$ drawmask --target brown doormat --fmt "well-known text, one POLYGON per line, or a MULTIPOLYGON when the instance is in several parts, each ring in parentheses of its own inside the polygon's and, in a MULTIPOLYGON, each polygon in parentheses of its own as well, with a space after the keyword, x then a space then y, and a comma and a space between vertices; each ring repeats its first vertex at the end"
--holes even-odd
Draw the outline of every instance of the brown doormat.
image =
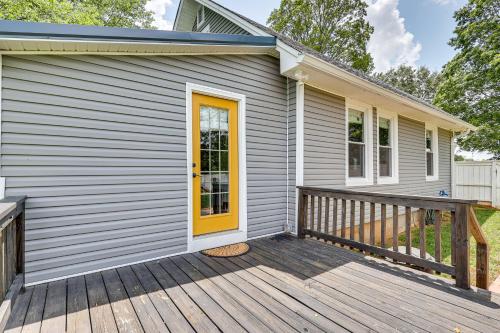
POLYGON ((201 251, 202 254, 213 257, 232 257, 239 256, 245 254, 250 250, 250 246, 248 244, 244 243, 235 243, 237 244, 233 244, 225 246, 215 248, 201 251))

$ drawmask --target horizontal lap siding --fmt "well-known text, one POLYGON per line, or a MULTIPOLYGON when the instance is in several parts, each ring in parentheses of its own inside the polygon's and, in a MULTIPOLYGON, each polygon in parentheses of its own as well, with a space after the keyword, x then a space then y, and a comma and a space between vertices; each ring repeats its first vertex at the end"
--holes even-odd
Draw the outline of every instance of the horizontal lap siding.
POLYGON ((187 247, 187 205, 185 83, 192 82, 247 95, 247 134, 248 228, 250 237, 284 230, 286 205, 286 82, 279 74, 279 65, 276 59, 264 56, 163 57, 39 56, 4 56, 2 88, 2 176, 6 178, 6 195, 28 195, 26 218, 26 266, 28 283, 134 262, 185 251, 187 247))
MULTIPOLYGON (((305 142, 304 181, 306 186, 314 186, 340 189, 345 188, 345 163, 346 157, 345 134, 345 103, 343 98, 308 87, 306 87, 305 96, 305 118, 304 122, 305 142)), ((425 124, 400 116, 398 120, 399 130, 399 184, 349 187, 356 190, 414 195, 438 196, 440 190, 445 190, 451 195, 451 132, 442 129, 438 130, 439 146, 439 181, 426 182, 425 171, 425 124)), ((374 178, 376 183, 377 162, 376 139, 376 112, 374 112, 374 178)))
POLYGON ((196 20, 194 21, 193 31, 201 32, 208 24, 210 26, 209 31, 211 33, 236 34, 250 35, 247 31, 241 28, 237 25, 215 12, 206 7, 205 8, 205 20, 198 28, 196 20))

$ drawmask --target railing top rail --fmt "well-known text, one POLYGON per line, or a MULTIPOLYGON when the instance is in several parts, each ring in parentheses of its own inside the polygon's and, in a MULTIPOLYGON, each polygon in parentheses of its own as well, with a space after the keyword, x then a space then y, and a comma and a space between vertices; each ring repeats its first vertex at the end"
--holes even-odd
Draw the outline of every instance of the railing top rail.
POLYGON ((343 195, 353 195, 383 199, 390 199, 422 201, 428 201, 444 203, 451 204, 467 204, 474 205, 478 204, 478 200, 473 200, 455 199, 439 197, 410 195, 392 194, 376 192, 370 192, 358 191, 339 189, 323 188, 313 187, 297 186, 297 188, 306 191, 313 191, 320 192, 343 195))
POLYGON ((23 204, 26 199, 26 196, 15 196, 11 197, 7 197, 0 200, 0 231, 9 225, 21 212, 21 208, 23 204))

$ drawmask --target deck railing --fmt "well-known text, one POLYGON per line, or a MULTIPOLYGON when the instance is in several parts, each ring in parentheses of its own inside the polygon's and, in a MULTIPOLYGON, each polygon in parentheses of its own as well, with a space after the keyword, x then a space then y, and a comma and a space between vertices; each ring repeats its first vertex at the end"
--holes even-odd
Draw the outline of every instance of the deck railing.
POLYGON ((390 258, 396 261, 455 276, 457 286, 466 289, 470 288, 470 248, 469 238, 471 233, 477 242, 476 279, 478 288, 488 289, 488 246, 475 215, 473 208, 475 201, 443 198, 399 195, 306 187, 298 187, 298 234, 300 239, 306 236, 319 238, 376 255, 390 258), (451 266, 442 262, 442 217, 444 212, 448 212, 451 220, 451 266), (435 243, 434 260, 427 257, 426 240, 426 217, 428 211, 433 212, 435 243), (419 254, 412 253, 412 217, 418 226, 419 234, 419 254), (403 230, 405 235, 404 251, 399 251, 398 236, 403 230), (389 212, 389 222, 392 222, 392 231, 387 229, 389 212), (392 244, 388 244, 387 238, 392 238, 392 244), (405 221, 400 223, 400 218, 405 221))
POLYGON ((21 285, 24 285, 25 241, 25 221, 24 217, 25 205, 25 197, 8 197, 0 201, 0 295, 3 300, 17 275, 21 273, 21 285))

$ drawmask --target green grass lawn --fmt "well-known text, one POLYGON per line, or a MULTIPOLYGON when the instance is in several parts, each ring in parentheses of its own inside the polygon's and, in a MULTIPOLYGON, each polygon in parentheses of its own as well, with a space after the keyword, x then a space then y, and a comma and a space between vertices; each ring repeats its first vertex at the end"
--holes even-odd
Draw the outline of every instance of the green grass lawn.
MULTIPOLYGON (((490 283, 494 281, 500 274, 500 210, 481 208, 476 208, 475 213, 488 241, 489 247, 490 264, 489 269, 490 283)), ((442 263, 451 264, 451 227, 449 215, 442 218, 442 263)), ((430 225, 426 227, 426 247, 427 251, 430 255, 434 256, 435 251, 434 226, 430 225)), ((476 243, 473 237, 471 237, 471 254, 470 258, 471 280, 472 285, 475 285, 476 249, 476 243)), ((419 232, 418 228, 412 228, 412 246, 418 248, 419 246, 419 232)), ((404 245, 406 237, 402 233, 398 239, 399 245, 404 245)))

